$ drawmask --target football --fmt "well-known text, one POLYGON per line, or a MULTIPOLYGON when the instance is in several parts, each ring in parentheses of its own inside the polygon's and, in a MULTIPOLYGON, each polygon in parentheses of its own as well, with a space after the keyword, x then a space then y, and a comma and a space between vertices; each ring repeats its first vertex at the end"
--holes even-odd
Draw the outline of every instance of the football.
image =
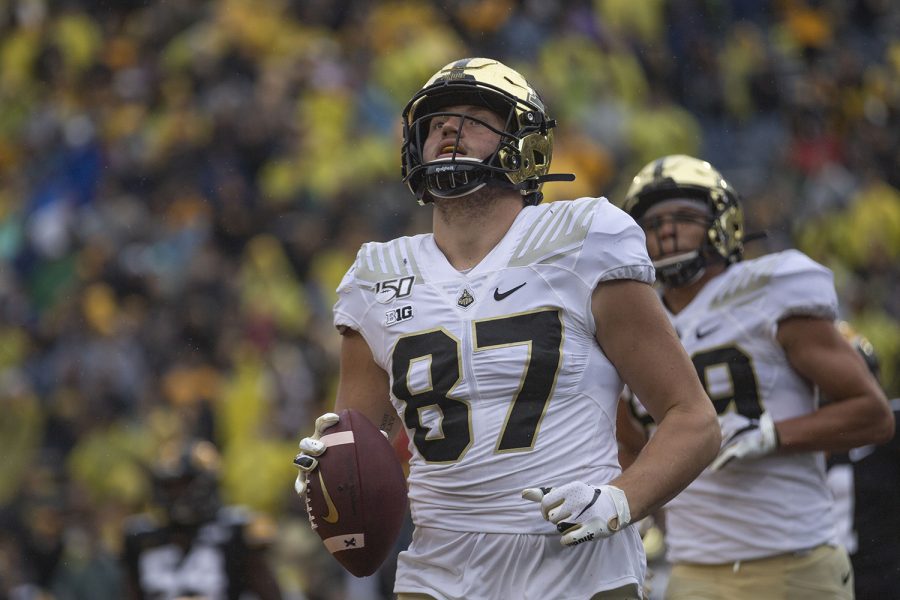
POLYGON ((407 484, 401 464, 391 443, 362 413, 350 409, 339 412, 340 421, 325 431, 320 439, 326 446, 326 450, 318 459, 318 467, 309 474, 306 503, 310 523, 328 550, 344 568, 357 577, 370 576, 381 566, 396 543, 407 508, 407 484))

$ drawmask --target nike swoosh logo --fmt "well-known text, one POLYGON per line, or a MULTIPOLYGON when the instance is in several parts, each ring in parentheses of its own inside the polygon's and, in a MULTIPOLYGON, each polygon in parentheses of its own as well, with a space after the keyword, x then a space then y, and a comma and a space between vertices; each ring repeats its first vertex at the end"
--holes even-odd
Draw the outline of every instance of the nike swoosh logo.
POLYGON ((499 288, 495 288, 493 295, 495 301, 500 301, 504 299, 513 293, 525 286, 527 282, 525 282, 517 286, 504 292, 500 292, 499 288))
POLYGON ((842 584, 845 585, 847 584, 851 576, 852 572, 853 571, 850 571, 843 575, 842 576, 842 584))
POLYGON ((328 512, 323 518, 327 522, 333 524, 337 523, 339 519, 339 514, 329 494, 322 477, 321 472, 317 472, 318 477, 328 512))
POLYGON ((600 489, 595 488, 593 497, 591 501, 583 508, 575 518, 579 519, 583 513, 593 506, 602 493, 600 489))
MULTIPOLYGON (((573 518, 577 519, 580 518, 582 514, 594 505, 602 493, 600 489, 595 488, 593 499, 573 518)), ((559 533, 564 533, 570 529, 578 525, 577 523, 567 522, 561 522, 557 524, 557 529, 559 533)))
POLYGON ((698 329, 696 332, 696 338, 699 339, 703 338, 717 330, 718 330, 721 325, 720 322, 702 330, 698 329))

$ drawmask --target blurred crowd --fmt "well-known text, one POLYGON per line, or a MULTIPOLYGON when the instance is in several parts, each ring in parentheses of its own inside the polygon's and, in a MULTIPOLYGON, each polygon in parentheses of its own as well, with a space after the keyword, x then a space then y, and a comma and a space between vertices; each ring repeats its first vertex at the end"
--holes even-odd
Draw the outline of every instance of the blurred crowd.
POLYGON ((213 440, 223 453, 225 499, 254 508, 279 526, 272 559, 287 598, 343 598, 337 566, 320 548, 291 489, 295 442, 332 400, 338 339, 330 323, 335 288, 361 243, 428 229, 430 217, 399 180, 400 109, 441 65, 464 56, 494 56, 524 74, 543 94, 551 116, 559 120, 551 172, 575 172, 577 181, 545 185, 548 200, 603 194, 616 203, 639 166, 660 154, 683 153, 709 158, 743 194, 749 229, 769 236, 748 246, 750 256, 796 246, 834 270, 845 318, 872 341, 882 361, 882 378, 890 397, 900 393, 900 4, 886 0, 587 0, 556 2, 533 0, 380 1, 358 0, 0 0, 0 495, 0 599, 27 584, 56 598, 118 598, 122 517, 146 508, 152 499, 145 471, 162 444, 188 435, 213 440))

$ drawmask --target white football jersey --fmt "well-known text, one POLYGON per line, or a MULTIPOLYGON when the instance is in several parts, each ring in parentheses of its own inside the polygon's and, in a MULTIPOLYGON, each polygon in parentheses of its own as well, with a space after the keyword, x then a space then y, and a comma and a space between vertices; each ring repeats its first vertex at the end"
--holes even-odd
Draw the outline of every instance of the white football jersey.
POLYGON ((501 242, 475 267, 464 274, 451 267, 430 233, 364 245, 338 289, 334 325, 353 328, 364 336, 377 362, 390 376, 391 399, 410 437, 410 502, 414 523, 461 532, 556 534, 555 526, 542 519, 538 505, 520 498, 523 488, 559 485, 576 480, 602 485, 619 474, 615 428, 616 402, 623 383, 594 338, 595 325, 591 310, 591 293, 601 281, 627 278, 649 283, 655 278, 642 233, 631 218, 603 198, 586 198, 524 207, 501 242))
MULTIPOLYGON (((779 321, 789 316, 804 315, 833 319, 837 316, 837 301, 831 272, 796 250, 789 250, 734 264, 707 284, 685 309, 670 318, 718 412, 724 438, 767 410, 776 422, 813 412, 818 407, 815 389, 791 368, 776 336, 779 321)), ((834 532, 822 453, 798 453, 732 462, 717 473, 707 469, 666 507, 668 557, 670 561, 713 564, 752 559, 811 547, 834 540, 834 532)))

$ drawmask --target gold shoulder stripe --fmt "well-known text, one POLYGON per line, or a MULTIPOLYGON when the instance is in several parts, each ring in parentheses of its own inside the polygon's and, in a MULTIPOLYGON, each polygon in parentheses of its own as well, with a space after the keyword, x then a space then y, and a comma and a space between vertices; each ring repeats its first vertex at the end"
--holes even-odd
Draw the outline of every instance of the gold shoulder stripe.
POLYGON ((386 279, 398 278, 412 275, 416 276, 416 283, 422 283, 423 279, 413 252, 411 238, 404 237, 396 239, 386 243, 367 243, 360 255, 356 272, 356 279, 365 282, 374 283, 386 279))
POLYGON ((525 234, 507 266, 511 267, 523 266, 540 262, 552 262, 580 248, 591 225, 598 199, 578 203, 566 201, 553 203, 546 206, 543 214, 538 217, 525 234))
POLYGON ((730 302, 742 304, 754 298, 752 294, 763 289, 770 283, 777 264, 777 255, 762 256, 755 260, 743 263, 743 271, 731 276, 717 292, 710 302, 710 307, 715 308, 730 302), (743 297, 740 301, 736 301, 738 297, 743 297))

